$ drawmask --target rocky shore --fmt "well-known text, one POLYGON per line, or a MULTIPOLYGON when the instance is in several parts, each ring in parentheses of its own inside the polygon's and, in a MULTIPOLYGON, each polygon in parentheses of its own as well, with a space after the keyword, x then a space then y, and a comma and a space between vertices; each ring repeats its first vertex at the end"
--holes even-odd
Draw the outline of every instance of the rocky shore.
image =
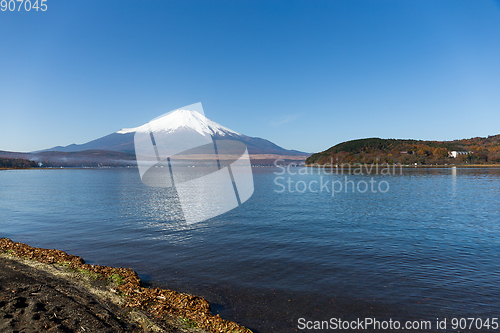
POLYGON ((211 314, 209 303, 203 298, 170 290, 143 287, 137 274, 129 268, 118 268, 86 264, 82 258, 68 254, 59 250, 37 248, 21 243, 16 243, 4 237, 0 242, 0 332, 38 332, 42 331, 57 332, 210 332, 218 333, 227 332, 252 333, 244 327, 211 314))

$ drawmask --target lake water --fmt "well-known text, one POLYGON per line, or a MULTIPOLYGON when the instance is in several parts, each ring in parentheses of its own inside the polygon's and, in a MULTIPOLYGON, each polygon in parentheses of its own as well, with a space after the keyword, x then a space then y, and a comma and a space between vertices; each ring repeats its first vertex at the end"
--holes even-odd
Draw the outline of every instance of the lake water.
POLYGON ((379 191, 330 193, 292 190, 280 193, 287 178, 313 185, 311 190, 318 190, 320 180, 344 182, 345 175, 281 175, 286 179, 277 179, 278 168, 254 168, 255 194, 241 206, 225 214, 201 223, 186 225, 174 193, 166 189, 145 187, 141 182, 136 168, 111 169, 61 169, 0 171, 0 237, 6 237, 38 247, 60 249, 83 258, 90 263, 132 268, 149 284, 201 295, 211 302, 213 312, 247 326, 255 332, 282 332, 309 331, 298 327, 300 317, 309 320, 351 319, 371 317, 380 320, 430 320, 434 332, 436 318, 448 318, 447 332, 456 332, 449 323, 452 317, 500 318, 500 169, 471 168, 467 169, 403 169, 402 174, 380 175, 348 175, 356 185, 361 181, 385 182, 379 191))

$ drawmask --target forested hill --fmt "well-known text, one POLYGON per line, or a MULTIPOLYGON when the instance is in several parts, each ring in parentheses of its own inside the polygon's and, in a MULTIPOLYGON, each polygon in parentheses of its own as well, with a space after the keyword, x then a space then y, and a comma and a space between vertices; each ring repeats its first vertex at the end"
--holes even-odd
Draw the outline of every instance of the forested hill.
POLYGON ((38 167, 38 163, 37 162, 25 159, 8 158, 4 158, 0 157, 0 169, 4 169, 5 168, 10 169, 27 168, 38 167))
POLYGON ((468 139, 449 141, 430 141, 395 139, 388 139, 372 138, 353 140, 338 144, 322 152, 316 153, 310 156, 306 161, 307 164, 318 164, 361 163, 391 163, 412 164, 416 163, 421 164, 458 164, 473 163, 477 164, 492 163, 500 163, 500 135, 496 135, 485 138, 479 137, 468 139), (451 151, 465 152, 455 158, 449 156, 451 151))

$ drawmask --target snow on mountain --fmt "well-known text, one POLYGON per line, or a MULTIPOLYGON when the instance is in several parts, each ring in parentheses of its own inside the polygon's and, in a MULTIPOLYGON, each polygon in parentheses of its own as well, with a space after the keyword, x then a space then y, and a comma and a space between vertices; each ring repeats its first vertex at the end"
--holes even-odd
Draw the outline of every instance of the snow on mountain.
POLYGON ((161 116, 141 126, 133 128, 126 128, 97 139, 81 144, 74 144, 67 146, 57 146, 43 151, 68 152, 78 152, 90 150, 103 150, 135 154, 134 138, 135 132, 162 132, 175 135, 185 131, 195 131, 203 136, 211 135, 214 140, 236 140, 244 143, 247 147, 250 155, 263 154, 270 154, 292 156, 309 156, 306 153, 293 150, 287 150, 265 139, 254 137, 250 137, 227 128, 207 118, 201 113, 186 108, 176 110, 161 116))
POLYGON ((147 133, 152 132, 160 132, 171 133, 183 129, 188 129, 193 130, 203 135, 209 135, 222 137, 227 135, 232 136, 240 136, 242 135, 225 127, 207 118, 196 111, 191 110, 179 109, 157 118, 146 124, 135 128, 122 129, 116 133, 122 134, 138 132, 143 132, 147 133))

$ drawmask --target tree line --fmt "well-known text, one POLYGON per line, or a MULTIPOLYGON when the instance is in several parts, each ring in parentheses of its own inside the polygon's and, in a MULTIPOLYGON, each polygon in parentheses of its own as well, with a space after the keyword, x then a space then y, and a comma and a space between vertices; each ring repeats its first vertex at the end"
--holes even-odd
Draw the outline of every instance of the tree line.
POLYGON ((424 165, 465 164, 500 164, 500 135, 483 138, 479 137, 475 138, 450 141, 431 141, 413 140, 372 138, 353 140, 338 144, 322 152, 313 154, 306 160, 306 164, 311 164, 374 163, 398 163, 406 165, 420 164, 424 165), (471 152, 454 158, 450 156, 450 151, 471 152))
POLYGON ((0 158, 0 168, 27 168, 38 167, 38 163, 37 162, 24 159, 3 158, 0 158))

